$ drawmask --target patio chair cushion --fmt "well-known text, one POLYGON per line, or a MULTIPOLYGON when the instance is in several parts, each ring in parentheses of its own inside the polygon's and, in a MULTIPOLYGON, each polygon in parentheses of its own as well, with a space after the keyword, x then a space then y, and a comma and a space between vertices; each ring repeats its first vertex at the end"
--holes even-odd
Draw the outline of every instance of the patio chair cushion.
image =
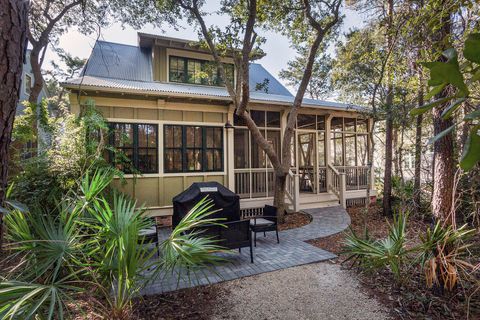
POLYGON ((155 226, 152 226, 152 227, 144 229, 141 229, 139 232, 139 236, 149 236, 157 234, 157 230, 155 226))
POLYGON ((274 222, 268 220, 263 218, 258 218, 254 219, 251 219, 250 221, 250 225, 255 226, 265 226, 274 224, 274 222))

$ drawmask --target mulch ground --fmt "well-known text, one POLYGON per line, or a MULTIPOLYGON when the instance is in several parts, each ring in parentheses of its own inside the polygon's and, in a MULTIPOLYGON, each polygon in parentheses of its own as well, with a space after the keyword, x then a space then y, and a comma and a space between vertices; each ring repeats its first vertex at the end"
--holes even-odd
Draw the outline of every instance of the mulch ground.
MULTIPOLYGON (((365 272, 356 268, 351 268, 350 262, 345 262, 346 256, 340 255, 337 261, 350 269, 352 276, 357 277, 367 293, 386 305, 390 311, 393 319, 430 319, 434 320, 455 319, 480 319, 480 288, 477 283, 463 281, 452 293, 429 289, 425 286, 425 281, 421 270, 417 267, 410 268, 402 283, 398 284, 389 270, 385 270, 365 272)), ((366 226, 371 238, 385 238, 388 233, 388 226, 387 222, 392 223, 392 219, 383 217, 381 207, 377 205, 372 205, 367 214, 364 207, 356 207, 347 209, 352 220, 351 229, 358 235, 364 234, 366 226)), ((329 237, 316 239, 308 241, 310 244, 337 254, 341 254, 345 233, 343 232, 329 237)), ((427 229, 430 223, 410 215, 407 225, 407 246, 412 247, 419 243, 418 235, 427 229)), ((477 237, 476 242, 480 243, 477 237)))
POLYGON ((134 315, 133 319, 140 319, 145 320, 149 319, 188 320, 192 319, 205 320, 211 319, 212 311, 216 304, 222 302, 218 298, 227 294, 222 286, 209 285, 189 288, 167 293, 144 297, 134 302, 134 315))
POLYGON ((292 212, 294 213, 289 213, 285 215, 285 221, 278 226, 280 231, 297 228, 304 226, 308 224, 312 221, 312 219, 311 215, 301 212, 292 212))

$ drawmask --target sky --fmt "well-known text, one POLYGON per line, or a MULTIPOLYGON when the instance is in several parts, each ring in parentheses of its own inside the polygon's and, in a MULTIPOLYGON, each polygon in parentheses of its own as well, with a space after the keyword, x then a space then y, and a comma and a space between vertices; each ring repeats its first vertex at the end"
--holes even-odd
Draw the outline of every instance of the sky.
MULTIPOLYGON (((119 24, 113 24, 106 28, 102 29, 99 39, 107 41, 133 45, 137 45, 137 32, 141 32, 157 34, 191 40, 196 40, 196 34, 193 27, 184 21, 181 24, 182 28, 178 30, 168 26, 164 26, 161 30, 150 25, 138 30, 128 26, 123 27, 119 24)), ((266 42, 262 48, 267 55, 257 62, 260 63, 271 73, 278 78, 278 73, 287 66, 288 61, 294 60, 296 52, 290 46, 289 40, 285 37, 277 33, 261 31, 260 34, 266 38, 266 42)), ((58 46, 74 56, 82 58, 88 58, 99 34, 86 35, 82 34, 76 30, 73 29, 61 36, 58 46)), ((342 34, 353 28, 357 28, 363 26, 363 19, 361 15, 354 11, 344 8, 343 13, 345 17, 342 27, 342 34)), ((207 24, 215 24, 221 27, 226 25, 229 21, 224 17, 220 17, 215 14, 213 14, 206 19, 207 24)), ((51 69, 50 61, 60 62, 58 57, 53 50, 47 50, 44 66, 45 69, 51 69)), ((217 1, 207 0, 205 9, 208 13, 216 11, 217 1)), ((284 85, 285 82, 279 79, 284 85)), ((333 49, 331 53, 334 54, 333 49)))

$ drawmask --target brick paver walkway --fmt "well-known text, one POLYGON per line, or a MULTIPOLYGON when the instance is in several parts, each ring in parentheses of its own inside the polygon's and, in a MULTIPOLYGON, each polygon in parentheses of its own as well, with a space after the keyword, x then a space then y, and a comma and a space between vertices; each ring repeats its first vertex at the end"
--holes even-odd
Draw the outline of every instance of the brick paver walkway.
MULTIPOLYGON (((311 223, 303 227, 279 232, 280 244, 277 244, 274 232, 269 232, 265 238, 261 233, 257 234, 257 246, 254 250, 254 264, 250 262, 249 248, 243 248, 240 254, 237 249, 222 255, 229 261, 210 269, 206 268, 196 272, 194 276, 184 276, 178 277, 174 275, 162 275, 145 288, 142 294, 154 294, 199 285, 209 284, 257 274, 325 260, 335 258, 334 254, 311 245, 303 241, 321 237, 325 237, 342 231, 347 228, 350 223, 350 218, 345 210, 339 206, 324 208, 303 210, 312 215, 313 219, 311 223)), ((179 270, 179 274, 187 274, 179 270)))

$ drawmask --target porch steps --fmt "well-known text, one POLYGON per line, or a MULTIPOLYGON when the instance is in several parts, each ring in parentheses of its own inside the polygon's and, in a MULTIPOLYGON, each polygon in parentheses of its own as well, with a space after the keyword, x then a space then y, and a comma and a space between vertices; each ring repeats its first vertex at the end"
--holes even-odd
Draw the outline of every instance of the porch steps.
MULTIPOLYGON (((300 210, 316 208, 328 207, 337 206, 339 205, 339 201, 337 196, 333 194, 329 193, 319 194, 312 194, 300 193, 300 210)), ((294 208, 289 204, 289 210, 294 208)))

